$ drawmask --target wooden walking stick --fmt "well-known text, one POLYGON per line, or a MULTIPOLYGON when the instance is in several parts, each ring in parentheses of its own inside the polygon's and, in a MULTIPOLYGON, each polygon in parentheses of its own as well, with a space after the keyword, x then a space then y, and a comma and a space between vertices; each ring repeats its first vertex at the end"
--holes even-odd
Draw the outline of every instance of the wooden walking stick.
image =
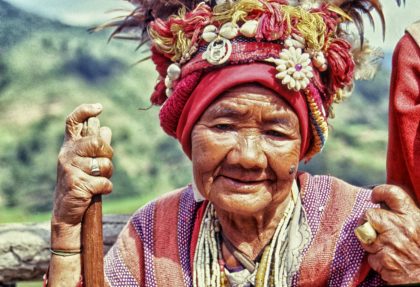
MULTIPOLYGON (((82 257, 83 279, 84 287, 104 287, 103 254, 103 244, 102 221, 102 203, 101 194, 93 196, 90 204, 84 215, 82 223, 82 257)), ((96 118, 90 118, 84 123, 84 127, 82 131, 82 136, 88 135, 87 134, 88 127, 90 122, 95 121, 99 126, 99 120, 96 118)))

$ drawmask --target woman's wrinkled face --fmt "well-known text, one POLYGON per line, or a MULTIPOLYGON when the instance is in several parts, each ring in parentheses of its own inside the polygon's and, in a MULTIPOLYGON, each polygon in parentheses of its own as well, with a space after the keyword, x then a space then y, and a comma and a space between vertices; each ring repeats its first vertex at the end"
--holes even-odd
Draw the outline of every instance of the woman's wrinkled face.
POLYGON ((204 113, 192 130, 192 158, 194 179, 200 193, 217 207, 232 213, 247 215, 260 212, 267 208, 273 208, 283 201, 289 193, 295 174, 289 172, 292 166, 298 167, 301 140, 298 117, 289 105, 272 91, 257 85, 249 85, 237 87, 221 95, 204 113))

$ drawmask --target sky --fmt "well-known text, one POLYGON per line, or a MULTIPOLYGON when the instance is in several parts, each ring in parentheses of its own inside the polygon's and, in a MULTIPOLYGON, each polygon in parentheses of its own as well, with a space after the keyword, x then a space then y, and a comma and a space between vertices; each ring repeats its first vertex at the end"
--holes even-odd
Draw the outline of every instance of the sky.
MULTIPOLYGON (((5 0, 8 2, 22 9, 50 18, 57 19, 67 24, 81 26, 89 26, 101 23, 113 17, 121 14, 109 12, 115 9, 129 9, 133 6, 126 1, 118 0, 22 0, 5 0)), ((376 17, 376 32, 371 29, 366 29, 366 38, 370 40, 371 44, 382 47, 386 51, 391 51, 404 32, 405 27, 414 22, 420 19, 420 0, 406 0, 406 5, 399 8, 394 0, 382 0, 383 8, 386 20, 386 33, 385 42, 382 41, 382 36, 379 18, 376 17)))

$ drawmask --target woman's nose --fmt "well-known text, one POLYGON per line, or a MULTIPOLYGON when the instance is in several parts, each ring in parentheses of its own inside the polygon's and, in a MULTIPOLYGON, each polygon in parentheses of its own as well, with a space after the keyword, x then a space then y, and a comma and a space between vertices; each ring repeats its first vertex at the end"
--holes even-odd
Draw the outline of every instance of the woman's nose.
POLYGON ((248 169, 257 168, 266 168, 267 164, 267 160, 266 155, 262 147, 261 141, 259 137, 255 135, 250 136, 240 136, 238 137, 236 146, 232 149, 228 155, 228 162, 231 164, 236 164, 240 165, 244 168, 248 169))

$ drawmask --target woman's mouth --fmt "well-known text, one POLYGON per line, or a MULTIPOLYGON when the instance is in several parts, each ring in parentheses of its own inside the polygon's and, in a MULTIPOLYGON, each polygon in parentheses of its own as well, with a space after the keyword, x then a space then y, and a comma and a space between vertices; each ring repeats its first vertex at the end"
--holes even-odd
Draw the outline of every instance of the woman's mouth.
POLYGON ((236 191, 240 193, 250 193, 255 191, 255 188, 259 188, 266 185, 270 184, 271 180, 266 178, 256 177, 241 177, 241 178, 224 175, 220 175, 219 178, 220 179, 222 184, 226 186, 226 188, 234 189, 236 191))

